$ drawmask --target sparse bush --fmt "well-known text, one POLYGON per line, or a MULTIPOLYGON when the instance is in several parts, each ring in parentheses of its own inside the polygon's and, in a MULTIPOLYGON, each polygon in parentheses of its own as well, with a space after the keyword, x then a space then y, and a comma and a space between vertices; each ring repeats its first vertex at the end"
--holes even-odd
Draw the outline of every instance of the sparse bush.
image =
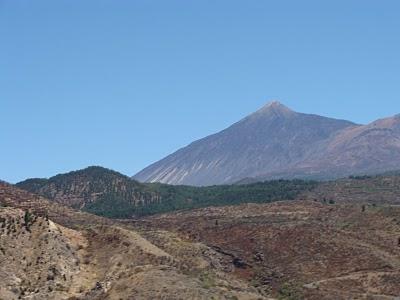
POLYGON ((288 283, 286 283, 282 285, 278 292, 279 294, 278 299, 281 300, 299 300, 304 299, 299 287, 296 285, 288 283))
POLYGON ((199 279, 200 279, 201 282, 203 287, 204 288, 208 289, 214 287, 216 283, 215 282, 215 275, 211 273, 207 272, 205 272, 201 274, 199 279))
POLYGON ((29 211, 25 211, 24 218, 24 225, 27 231, 30 231, 30 226, 32 225, 33 221, 33 216, 29 211))

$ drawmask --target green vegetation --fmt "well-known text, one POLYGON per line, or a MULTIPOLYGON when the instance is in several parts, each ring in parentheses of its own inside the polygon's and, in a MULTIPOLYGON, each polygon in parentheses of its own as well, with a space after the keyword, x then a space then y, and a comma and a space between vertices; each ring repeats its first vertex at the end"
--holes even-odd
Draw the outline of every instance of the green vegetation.
POLYGON ((318 182, 299 180, 275 180, 249 184, 212 186, 207 187, 177 186, 156 183, 152 184, 143 184, 115 171, 99 167, 90 167, 85 169, 55 176, 49 179, 29 179, 16 185, 21 188, 53 200, 65 203, 65 199, 75 199, 68 204, 77 209, 81 209, 91 213, 110 218, 128 218, 166 212, 212 206, 235 205, 245 203, 268 203, 274 201, 295 199, 299 193, 313 189, 318 182))
POLYGON ((87 204, 84 208, 84 210, 90 213, 110 218, 130 218, 135 215, 137 215, 137 211, 139 207, 129 202, 125 199, 119 196, 118 194, 111 193, 101 197, 101 198, 94 202, 87 204))
POLYGON ((180 186, 176 186, 161 184, 147 184, 148 188, 160 196, 161 201, 135 205, 131 204, 123 198, 115 194, 109 194, 105 195, 100 199, 86 206, 85 210, 92 213, 112 218, 128 218, 134 216, 141 216, 173 211, 198 208, 210 206, 236 205, 244 203, 267 203, 282 200, 293 200, 301 192, 312 189, 317 183, 312 181, 294 180, 275 180, 245 185, 228 185, 204 187, 180 186))
POLYGON ((297 300, 304 299, 304 298, 300 290, 301 290, 299 286, 294 284, 286 283, 282 285, 279 291, 279 294, 278 299, 281 300, 297 300))
POLYGON ((209 289, 215 286, 216 285, 216 281, 215 274, 206 271, 206 272, 201 273, 199 277, 200 280, 203 288, 208 289, 209 289))
POLYGON ((120 173, 105 168, 92 166, 82 170, 57 175, 48 179, 29 179, 16 184, 17 187, 53 200, 57 200, 57 196, 62 195, 66 198, 80 198, 83 202, 73 202, 69 205, 74 208, 79 209, 99 200, 99 207, 109 208, 113 210, 112 214, 116 217, 125 209, 136 205, 136 201, 146 203, 154 201, 158 196, 145 185, 138 182, 120 173), (112 201, 116 201, 115 207, 109 207, 112 201))
POLYGON ((30 227, 32 224, 34 219, 32 214, 28 211, 25 211, 24 218, 24 225, 27 231, 30 231, 30 227))
POLYGON ((362 180, 375 178, 373 176, 365 175, 359 175, 357 176, 349 176, 349 179, 358 180, 362 180))

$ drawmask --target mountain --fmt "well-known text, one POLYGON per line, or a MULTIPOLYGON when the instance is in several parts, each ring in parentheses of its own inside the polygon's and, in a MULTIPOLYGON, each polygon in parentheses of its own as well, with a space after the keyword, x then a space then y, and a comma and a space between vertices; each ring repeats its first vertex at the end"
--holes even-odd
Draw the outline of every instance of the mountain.
POLYGON ((84 169, 54 176, 48 179, 29 179, 16 184, 17 187, 70 207, 106 217, 117 218, 130 218, 134 216, 138 216, 184 209, 203 207, 212 205, 216 206, 249 202, 263 203, 281 200, 294 200, 296 196, 305 191, 310 191, 317 184, 311 181, 295 180, 280 180, 244 185, 226 185, 207 187, 177 186, 161 184, 142 184, 120 173, 101 167, 89 167, 84 169))
POLYGON ((333 171, 337 170, 339 174, 356 174, 381 173, 387 171, 396 170, 400 168, 400 114, 396 116, 375 121, 367 125, 347 128, 336 135, 330 140, 324 152, 315 158, 314 162, 308 161, 308 163, 315 166, 322 165, 328 169, 333 171))
MULTIPOLYGON (((320 179, 332 179, 339 178, 351 175, 371 175, 380 174, 400 170, 400 115, 378 120, 366 125, 360 125, 346 128, 338 132, 329 139, 321 150, 296 166, 294 170, 297 177, 320 179)), ((262 175, 245 178, 240 181, 242 183, 249 183, 261 181, 271 177, 270 172, 262 175)), ((291 177, 287 172, 280 172, 278 175, 282 177, 291 177)))
POLYGON ((182 184, 199 186, 206 185, 233 183, 243 180, 257 181, 278 178, 306 178, 321 179, 336 178, 355 174, 376 173, 400 168, 400 116, 379 120, 367 125, 359 125, 348 121, 295 112, 275 100, 259 110, 224 130, 218 133, 194 142, 139 172, 133 178, 142 182, 159 182, 171 184, 182 184))
POLYGON ((247 177, 264 176, 268 173, 272 179, 274 174, 278 177, 283 175, 289 177, 297 174, 297 165, 315 155, 327 146, 326 144, 332 136, 344 129, 358 126, 351 122, 322 117, 315 115, 296 113, 277 101, 268 104, 259 110, 226 129, 218 133, 195 142, 160 161, 148 167, 134 176, 137 180, 145 182, 160 182, 172 184, 206 185, 232 183, 247 177))

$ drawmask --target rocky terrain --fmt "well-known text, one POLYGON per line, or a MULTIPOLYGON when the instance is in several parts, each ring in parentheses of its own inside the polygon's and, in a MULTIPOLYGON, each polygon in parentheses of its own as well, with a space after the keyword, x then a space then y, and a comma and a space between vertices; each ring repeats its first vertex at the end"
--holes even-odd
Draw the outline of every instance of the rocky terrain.
POLYGON ((187 241, 203 243, 224 256, 226 269, 238 278, 248 282, 263 294, 281 299, 397 299, 400 293, 400 207, 390 206, 332 205, 311 201, 296 201, 294 202, 278 202, 270 204, 251 204, 227 207, 213 207, 185 212, 178 212, 150 217, 139 223, 145 228, 161 228, 174 232, 187 241))
POLYGON ((174 233, 157 229, 147 230, 135 226, 114 222, 85 213, 81 213, 18 189, 2 182, 0 189, 0 299, 136 299, 266 299, 256 288, 225 270, 221 254, 209 247, 201 243, 184 240, 174 233))
POLYGON ((278 102, 272 102, 221 132, 194 142, 139 172, 134 178, 143 182, 159 182, 171 184, 206 185, 233 183, 246 179, 257 181, 278 178, 302 178, 325 179, 338 178, 356 174, 374 174, 386 171, 400 169, 400 115, 379 120, 367 125, 359 125, 351 122, 295 112, 278 102))

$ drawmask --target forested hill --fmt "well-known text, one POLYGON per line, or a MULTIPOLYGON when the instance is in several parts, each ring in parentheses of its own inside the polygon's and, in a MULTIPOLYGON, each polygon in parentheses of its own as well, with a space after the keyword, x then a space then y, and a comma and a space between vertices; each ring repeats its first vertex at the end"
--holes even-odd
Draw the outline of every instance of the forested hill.
POLYGON ((82 170, 57 175, 48 179, 29 179, 17 184, 18 187, 72 207, 103 216, 114 218, 128 218, 170 211, 203 207, 237 204, 249 202, 262 203, 283 200, 291 200, 296 198, 300 193, 311 190, 316 186, 316 182, 299 180, 278 180, 242 185, 226 185, 205 187, 177 186, 156 183, 152 184, 146 184, 140 183, 120 173, 101 167, 89 167, 82 170))
MULTIPOLYGON (((152 203, 158 203, 160 200, 160 195, 147 186, 129 178, 129 177, 109 169, 95 166, 80 170, 54 176, 48 179, 30 179, 17 183, 17 187, 40 195, 68 206, 86 211, 91 211, 91 207, 96 207, 97 203, 109 203, 110 215, 116 217, 125 212, 118 210, 128 207, 133 207, 146 206, 152 203), (124 204, 122 208, 121 202, 124 204)), ((106 213, 99 213, 102 215, 109 215, 106 213)))

